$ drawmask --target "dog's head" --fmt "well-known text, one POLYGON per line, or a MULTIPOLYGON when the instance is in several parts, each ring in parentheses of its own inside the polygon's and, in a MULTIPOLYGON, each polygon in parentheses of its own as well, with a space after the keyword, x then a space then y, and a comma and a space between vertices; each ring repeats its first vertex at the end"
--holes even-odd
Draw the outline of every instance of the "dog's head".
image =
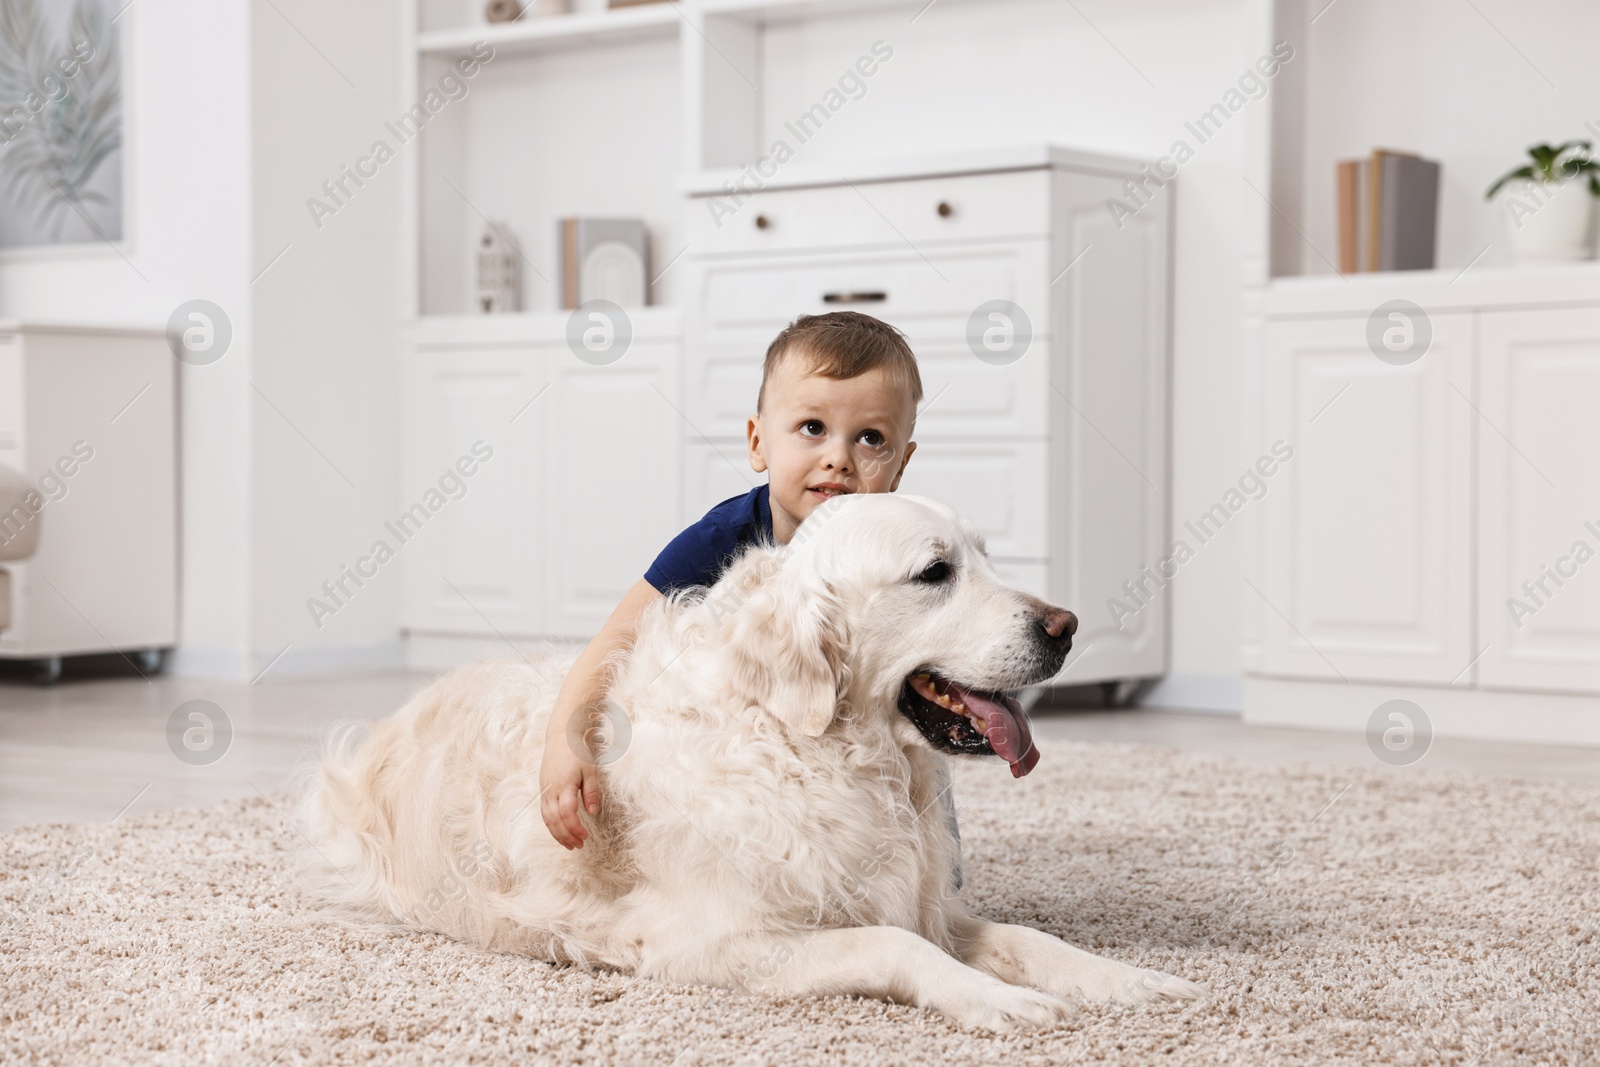
POLYGON ((832 723, 841 703, 892 717, 892 727, 905 744, 919 743, 956 755, 1000 755, 1020 777, 1038 761, 1026 716, 1010 690, 1047 681, 1058 673, 1069 651, 1077 617, 1000 581, 986 555, 982 536, 953 510, 935 499, 913 495, 853 494, 824 502, 803 522, 788 545, 751 550, 736 560, 706 598, 725 643, 727 681, 739 698, 766 709, 792 732, 818 737, 832 723))

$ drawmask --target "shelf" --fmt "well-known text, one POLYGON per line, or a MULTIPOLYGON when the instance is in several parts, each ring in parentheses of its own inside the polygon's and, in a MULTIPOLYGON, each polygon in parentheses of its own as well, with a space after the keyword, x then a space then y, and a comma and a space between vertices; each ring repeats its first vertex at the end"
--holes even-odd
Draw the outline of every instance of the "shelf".
MULTIPOLYGON (((570 310, 491 314, 424 315, 412 323, 413 339, 420 347, 489 346, 519 346, 526 345, 565 346, 570 310)), ((646 307, 625 309, 632 324, 634 342, 677 341, 682 334, 682 314, 674 307, 653 305, 646 307)))
POLYGON ((1390 299, 1407 299, 1430 311, 1508 306, 1588 306, 1600 304, 1600 261, 1588 260, 1576 262, 1445 269, 1285 276, 1272 279, 1261 294, 1261 312, 1268 318, 1365 316, 1390 299))
POLYGON ((757 23, 786 19, 822 16, 835 16, 861 13, 875 9, 906 8, 914 13, 931 5, 928 0, 701 0, 700 8, 706 16, 727 18, 757 23))
POLYGON ((483 42, 509 54, 522 55, 571 47, 621 43, 643 39, 658 39, 675 36, 681 19, 676 3, 665 2, 603 12, 526 18, 513 23, 475 26, 419 34, 415 40, 418 55, 450 56, 469 52, 474 45, 483 42))
MULTIPOLYGON (((1118 177, 1137 177, 1142 159, 1059 147, 1040 142, 1007 144, 883 157, 862 156, 842 165, 787 166, 758 187, 763 190, 877 182, 921 178, 1063 167, 1118 177)), ((727 184, 748 177, 744 168, 722 168, 688 172, 678 177, 678 190, 691 196, 725 196, 727 184)))

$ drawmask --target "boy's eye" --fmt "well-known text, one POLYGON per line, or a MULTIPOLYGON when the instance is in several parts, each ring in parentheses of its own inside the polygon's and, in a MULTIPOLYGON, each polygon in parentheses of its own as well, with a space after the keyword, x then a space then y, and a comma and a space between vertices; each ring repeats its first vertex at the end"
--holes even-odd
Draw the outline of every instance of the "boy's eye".
POLYGON ((875 448, 882 447, 886 442, 886 438, 880 432, 873 430, 863 432, 862 437, 863 441, 870 447, 875 448))
POLYGON ((801 429, 804 433, 808 428, 815 427, 818 433, 822 432, 823 427, 820 420, 812 419, 801 424, 801 429))

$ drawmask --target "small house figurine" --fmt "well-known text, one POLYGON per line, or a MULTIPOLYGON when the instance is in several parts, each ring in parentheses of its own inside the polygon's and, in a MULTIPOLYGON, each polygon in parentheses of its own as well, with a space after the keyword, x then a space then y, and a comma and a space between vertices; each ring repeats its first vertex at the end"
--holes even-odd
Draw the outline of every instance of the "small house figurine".
POLYGON ((521 274, 519 253, 503 224, 491 222, 481 238, 478 254, 478 309, 485 314, 521 311, 521 274))
POLYGON ((523 11, 522 5, 516 0, 492 0, 486 5, 485 14, 486 20, 492 24, 507 23, 514 22, 521 18, 523 11))

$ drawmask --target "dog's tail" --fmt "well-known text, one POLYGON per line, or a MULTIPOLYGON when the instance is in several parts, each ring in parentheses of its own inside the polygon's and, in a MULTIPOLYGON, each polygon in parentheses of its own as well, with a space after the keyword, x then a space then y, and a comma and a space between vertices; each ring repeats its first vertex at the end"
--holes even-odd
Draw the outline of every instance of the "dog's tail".
POLYGON ((372 809, 368 792, 359 785, 371 773, 361 750, 371 724, 359 720, 336 723, 325 735, 319 751, 296 772, 299 800, 297 821, 304 835, 304 846, 296 856, 300 883, 318 904, 348 921, 390 925, 400 920, 389 899, 389 875, 383 859, 385 851, 374 846, 373 834, 384 834, 380 814, 372 809))

